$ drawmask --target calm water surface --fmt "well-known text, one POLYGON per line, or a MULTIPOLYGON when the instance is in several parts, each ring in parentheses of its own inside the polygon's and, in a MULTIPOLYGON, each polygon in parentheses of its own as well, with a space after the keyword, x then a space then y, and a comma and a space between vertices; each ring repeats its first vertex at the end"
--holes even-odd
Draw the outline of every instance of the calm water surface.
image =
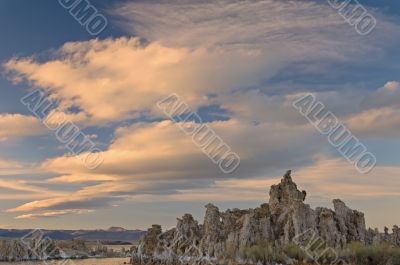
POLYGON ((25 262, 0 262, 0 265, 121 265, 128 264, 129 262, 129 258, 107 258, 103 259, 92 259, 74 260, 70 260, 66 261, 58 260, 42 262, 33 262, 29 261, 25 262))

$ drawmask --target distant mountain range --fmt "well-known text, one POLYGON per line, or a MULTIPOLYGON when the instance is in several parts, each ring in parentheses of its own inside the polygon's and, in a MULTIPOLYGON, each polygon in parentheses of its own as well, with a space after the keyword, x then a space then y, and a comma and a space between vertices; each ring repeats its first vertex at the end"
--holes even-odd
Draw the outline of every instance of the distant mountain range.
MULTIPOLYGON (((52 239, 57 240, 67 240, 81 238, 81 239, 97 241, 105 241, 109 242, 118 241, 131 242, 136 241, 143 235, 144 231, 138 230, 128 230, 121 227, 111 227, 106 230, 44 230, 46 229, 41 230, 45 235, 52 239)), ((0 237, 13 238, 21 238, 33 231, 32 229, 0 229, 0 237)))

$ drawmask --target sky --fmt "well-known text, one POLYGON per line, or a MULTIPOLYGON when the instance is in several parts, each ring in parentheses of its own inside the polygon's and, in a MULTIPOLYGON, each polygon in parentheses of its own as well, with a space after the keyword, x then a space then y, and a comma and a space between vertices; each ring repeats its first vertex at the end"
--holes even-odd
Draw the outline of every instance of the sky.
POLYGON ((145 229, 155 222, 167 228, 176 224, 176 217, 191 212, 201 223, 207 202, 215 203, 222 211, 229 208, 254 208, 268 200, 269 187, 277 183, 286 170, 292 169, 294 180, 302 190, 307 190, 307 204, 332 208, 332 199, 341 198, 350 207, 364 212, 368 226, 381 228, 400 223, 400 212, 396 211, 400 202, 400 104, 400 3, 392 0, 358 1, 376 21, 376 26, 367 34, 363 34, 326 1, 277 1, 207 1, 182 0, 164 1, 86 1, 106 22, 104 30, 95 34, 87 29, 92 17, 81 23, 67 5, 80 4, 81 0, 40 1, 0 0, 0 228, 94 229, 118 226, 133 229, 145 229), (293 105, 294 100, 311 93, 322 104, 376 157, 376 164, 368 174, 362 173, 333 147, 326 136, 321 134, 293 105), (189 124, 206 125, 240 158, 240 164, 234 172, 226 173, 180 127, 189 124), (90 151, 74 154, 48 125, 60 125, 63 121, 72 124, 90 141, 85 146, 95 148, 93 153, 102 159, 94 169, 83 162, 90 151), (157 102, 173 94, 202 120, 189 120, 176 123, 158 107, 157 102), (32 111, 37 90, 56 106, 46 113, 49 122, 45 124, 32 111))

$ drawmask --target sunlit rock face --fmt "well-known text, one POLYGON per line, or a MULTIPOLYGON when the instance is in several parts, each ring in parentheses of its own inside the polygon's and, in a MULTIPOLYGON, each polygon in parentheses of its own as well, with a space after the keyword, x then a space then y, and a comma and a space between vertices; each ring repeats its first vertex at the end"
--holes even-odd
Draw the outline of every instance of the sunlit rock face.
POLYGON ((291 171, 287 171, 280 183, 271 187, 269 194, 269 201, 254 209, 239 210, 235 209, 222 212, 213 204, 207 204, 203 225, 199 224, 189 213, 178 219, 177 227, 162 233, 161 227, 153 225, 139 243, 138 252, 133 254, 132 263, 137 264, 174 264, 178 261, 182 261, 188 264, 208 264, 212 261, 229 260, 237 260, 242 251, 260 242, 269 242, 273 247, 279 248, 294 242, 301 242, 301 236, 311 231, 324 241, 328 246, 339 249, 344 247, 347 243, 358 241, 364 244, 376 244, 384 241, 400 245, 400 229, 396 226, 393 230, 393 234, 381 234, 376 230, 366 230, 364 214, 358 211, 348 208, 345 203, 338 199, 333 200, 334 210, 326 208, 319 207, 314 210, 309 205, 304 203, 307 193, 298 189, 296 183, 292 181, 291 171))

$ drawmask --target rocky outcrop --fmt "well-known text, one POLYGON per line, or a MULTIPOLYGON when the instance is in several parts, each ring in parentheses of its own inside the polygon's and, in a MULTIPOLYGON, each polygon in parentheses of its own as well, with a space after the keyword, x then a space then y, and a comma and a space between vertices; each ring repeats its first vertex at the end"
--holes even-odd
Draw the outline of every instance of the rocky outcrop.
POLYGON ((157 251, 157 247, 159 242, 159 237, 162 233, 162 229, 160 225, 154 225, 148 229, 146 234, 145 234, 141 240, 141 244, 139 246, 137 251, 140 256, 152 256, 157 251))
POLYGON ((176 227, 163 233, 160 226, 153 225, 139 243, 138 251, 133 254, 132 263, 137 264, 175 264, 179 260, 192 264, 203 264, 212 260, 238 260, 244 250, 260 242, 268 242, 278 249, 295 241, 300 242, 308 239, 302 236, 312 231, 319 238, 324 241, 327 246, 338 249, 353 241, 358 241, 364 244, 375 244, 379 242, 386 241, 400 246, 400 230, 397 226, 393 228, 393 234, 386 236, 373 229, 366 230, 364 214, 358 211, 350 209, 345 203, 338 199, 333 200, 334 210, 320 207, 314 210, 309 205, 304 203, 306 198, 306 192, 298 189, 291 176, 291 171, 287 171, 280 183, 271 187, 269 195, 269 202, 254 209, 241 210, 235 209, 222 212, 212 204, 207 204, 203 225, 194 220, 190 214, 185 214, 178 222, 176 227))
POLYGON ((378 229, 377 228, 373 229, 369 228, 366 232, 365 237, 365 243, 368 245, 377 245, 383 243, 399 247, 400 245, 400 228, 396 225, 394 225, 392 229, 392 233, 389 233, 389 228, 385 227, 383 233, 380 233, 378 229))
POLYGON ((273 233, 272 238, 275 245, 279 246, 287 244, 292 241, 295 236, 315 227, 316 226, 315 219, 315 212, 310 207, 310 206, 304 203, 306 196, 306 192, 298 190, 297 186, 293 181, 291 177, 291 171, 287 171, 280 184, 272 186, 270 190, 269 206, 271 214, 270 217, 271 220, 273 233))
POLYGON ((345 203, 338 199, 334 199, 333 202, 338 224, 339 224, 339 233, 345 236, 345 242, 359 241, 365 244, 365 234, 366 234, 364 214, 356 210, 352 210, 345 205, 345 203))

